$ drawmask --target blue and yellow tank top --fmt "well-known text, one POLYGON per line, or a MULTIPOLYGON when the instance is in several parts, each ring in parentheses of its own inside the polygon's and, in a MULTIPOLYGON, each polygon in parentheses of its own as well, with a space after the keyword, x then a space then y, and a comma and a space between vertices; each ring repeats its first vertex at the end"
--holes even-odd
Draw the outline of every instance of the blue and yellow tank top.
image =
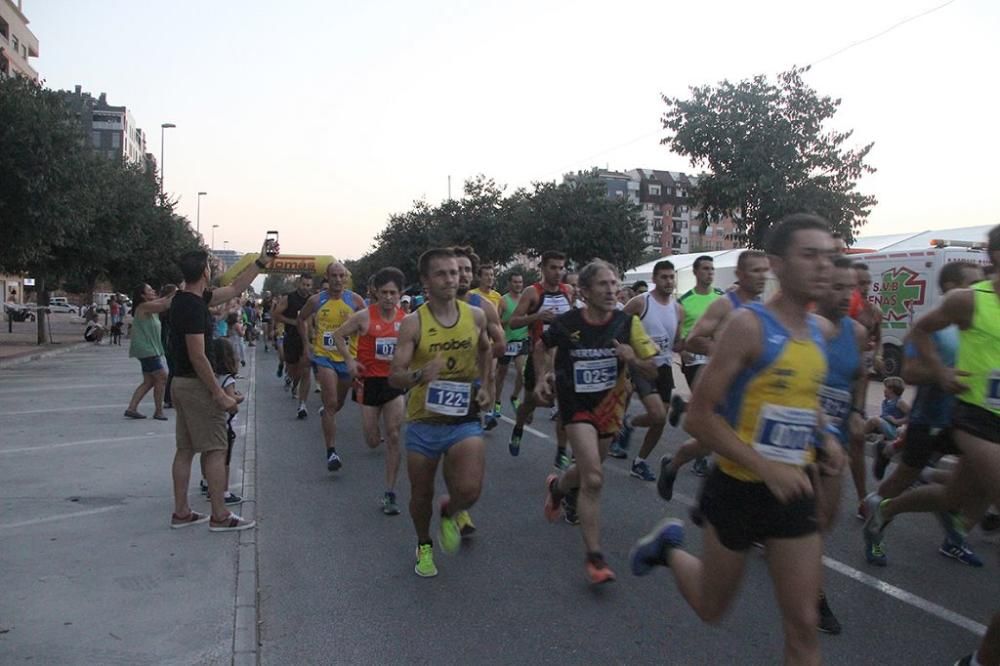
POLYGON ((848 317, 842 317, 837 336, 825 344, 827 357, 828 371, 823 385, 820 390, 820 403, 828 422, 837 429, 837 437, 842 444, 847 442, 847 422, 853 402, 852 388, 861 362, 861 357, 854 328, 855 322, 848 317))
POLYGON ((447 424, 478 420, 478 407, 475 400, 475 383, 479 376, 478 359, 478 345, 480 334, 470 304, 457 300, 458 319, 451 327, 445 327, 436 320, 429 307, 422 307, 416 312, 420 325, 420 337, 413 354, 410 368, 421 369, 439 354, 444 358, 445 364, 436 381, 419 384, 410 389, 407 395, 407 420, 430 423, 447 424))
POLYGON ((335 362, 344 362, 344 358, 338 353, 334 339, 333 333, 346 322, 355 311, 363 306, 363 301, 358 295, 346 288, 338 298, 333 298, 328 291, 321 292, 319 296, 318 305, 315 315, 315 333, 313 343, 313 352, 315 356, 329 359, 335 362))
MULTIPOLYGON (((720 411, 741 440, 767 459, 797 466, 805 466, 814 460, 814 439, 820 405, 819 392, 827 373, 827 366, 824 336, 815 317, 809 315, 810 340, 795 340, 770 311, 760 304, 747 302, 744 307, 752 311, 761 322, 763 351, 752 367, 741 371, 731 386, 720 411)), ((739 480, 757 482, 762 481, 757 475, 733 461, 720 456, 718 465, 722 471, 739 480)))

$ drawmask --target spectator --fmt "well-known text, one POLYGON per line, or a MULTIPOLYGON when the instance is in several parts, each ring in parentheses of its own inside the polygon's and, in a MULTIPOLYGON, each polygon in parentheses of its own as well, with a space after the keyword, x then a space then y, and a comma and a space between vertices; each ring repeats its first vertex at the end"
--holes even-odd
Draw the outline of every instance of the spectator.
POLYGON ((241 319, 241 313, 238 311, 228 313, 226 321, 227 327, 227 334, 226 338, 232 347, 234 352, 238 357, 241 366, 245 366, 245 353, 243 344, 244 328, 241 319))
MULTIPOLYGON (((163 403, 165 408, 173 408, 171 397, 171 385, 174 374, 173 354, 169 342, 170 335, 169 314, 169 308, 159 313, 159 317, 161 325, 161 341, 168 370, 168 374, 164 394, 164 401, 163 403)), ((172 284, 168 284, 161 288, 159 295, 162 297, 167 295, 172 292, 176 292, 177 286, 172 284)))
POLYGON ((147 284, 141 284, 133 291, 133 323, 136 334, 130 337, 129 354, 130 358, 137 358, 141 366, 143 380, 133 394, 124 416, 134 419, 143 419, 147 417, 138 411, 139 404, 148 392, 153 388, 154 402, 154 419, 163 421, 167 420, 163 412, 163 401, 167 376, 162 359, 164 352, 161 336, 161 322, 157 315, 169 309, 176 290, 170 292, 165 296, 158 298, 156 292, 147 284))
POLYGON ((111 325, 113 326, 121 322, 121 306, 116 295, 111 295, 108 300, 108 307, 111 325))
POLYGON ((88 321, 84 333, 84 340, 88 342, 93 342, 99 345, 106 332, 103 326, 102 326, 95 321, 88 321))
POLYGON ((884 380, 884 398, 881 405, 881 412, 879 417, 871 417, 865 424, 865 435, 876 433, 880 435, 880 439, 884 438, 887 442, 891 442, 897 438, 897 431, 899 427, 905 424, 910 407, 902 398, 906 386, 900 377, 889 377, 884 380))
MULTIPOLYGON (((244 401, 244 396, 236 390, 236 381, 239 368, 232 345, 224 340, 217 339, 213 341, 214 351, 214 369, 221 388, 240 405, 244 401)), ((237 406, 228 411, 226 436, 228 445, 225 463, 225 475, 227 486, 224 497, 224 505, 231 506, 242 504, 243 498, 229 491, 228 486, 230 478, 230 466, 233 446, 236 439, 236 434, 233 427, 234 422, 239 410, 237 406)), ((205 457, 201 456, 202 470, 202 479, 200 483, 202 494, 211 499, 207 483, 205 479, 205 457)))
POLYGON ((176 451, 172 467, 174 509, 171 519, 171 528, 181 528, 209 521, 209 530, 221 532, 252 528, 256 524, 230 512, 224 502, 226 485, 225 460, 228 447, 226 428, 228 414, 238 403, 221 388, 215 376, 210 356, 214 357, 213 340, 214 326, 210 307, 225 303, 245 290, 256 276, 274 260, 276 247, 269 247, 265 244, 258 259, 238 275, 231 285, 213 290, 208 289, 211 277, 207 252, 200 250, 186 253, 180 259, 180 266, 185 282, 182 290, 175 295, 170 310, 171 339, 170 344, 175 359, 175 376, 171 390, 176 416, 176 451), (196 453, 202 454, 211 504, 211 517, 195 512, 190 507, 188 496, 192 461, 196 453), (272 250, 274 255, 268 255, 264 249, 272 250))

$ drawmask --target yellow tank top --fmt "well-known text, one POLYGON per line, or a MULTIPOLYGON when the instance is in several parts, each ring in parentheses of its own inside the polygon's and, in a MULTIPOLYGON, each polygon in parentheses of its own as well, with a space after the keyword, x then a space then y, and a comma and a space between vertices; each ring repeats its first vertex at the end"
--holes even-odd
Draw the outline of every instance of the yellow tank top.
POLYGON ((344 358, 338 353, 333 335, 334 331, 344 324, 351 315, 355 312, 353 304, 359 300, 354 293, 345 289, 339 298, 332 298, 329 293, 324 291, 320 294, 318 307, 315 313, 315 332, 313 342, 313 352, 315 356, 329 359, 335 362, 344 362, 344 358))
POLYGON ((488 293, 484 293, 477 288, 474 293, 487 300, 493 305, 499 313, 502 296, 499 292, 491 289, 488 293))
POLYGON ((457 322, 451 327, 442 326, 432 314, 429 306, 420 307, 416 312, 420 323, 420 338, 413 355, 410 368, 419 369, 423 367, 439 354, 444 358, 445 364, 437 380, 430 383, 422 383, 410 389, 407 396, 407 420, 443 424, 478 420, 478 407, 475 401, 476 386, 479 373, 477 361, 480 332, 476 324, 471 307, 463 301, 456 301, 459 313, 457 322))
MULTIPOLYGON (((820 407, 818 394, 827 373, 824 337, 815 318, 810 315, 811 340, 794 340, 788 332, 763 305, 752 303, 743 306, 755 312, 762 323, 763 352, 753 367, 743 370, 732 383, 720 410, 740 439, 767 459, 796 466, 805 466, 815 459, 814 447, 820 407)), ((739 480, 757 482, 762 480, 748 469, 720 455, 719 466, 722 471, 739 480)))

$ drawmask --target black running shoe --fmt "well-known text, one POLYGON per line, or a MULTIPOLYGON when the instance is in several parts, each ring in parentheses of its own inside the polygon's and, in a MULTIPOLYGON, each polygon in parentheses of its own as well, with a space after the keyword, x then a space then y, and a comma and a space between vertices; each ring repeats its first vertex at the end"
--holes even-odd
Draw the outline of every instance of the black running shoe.
POLYGON ((686 404, 680 396, 675 394, 671 400, 671 409, 668 417, 668 421, 671 427, 677 427, 678 423, 686 408, 686 404))
POLYGON ((821 591, 819 601, 819 620, 817 628, 820 632, 833 635, 839 635, 842 631, 842 627, 830 608, 825 595, 821 591))
POLYGON ((668 501, 672 501, 673 488, 676 477, 676 471, 673 471, 671 466, 672 456, 663 456, 660 461, 660 474, 657 480, 657 490, 662 499, 668 501))
POLYGON ((707 476, 709 471, 709 464, 707 458, 703 457, 697 457, 692 466, 695 475, 703 478, 707 476))
POLYGON ((876 443, 875 454, 873 462, 873 474, 876 480, 883 480, 888 465, 892 458, 885 456, 886 443, 884 439, 876 443))

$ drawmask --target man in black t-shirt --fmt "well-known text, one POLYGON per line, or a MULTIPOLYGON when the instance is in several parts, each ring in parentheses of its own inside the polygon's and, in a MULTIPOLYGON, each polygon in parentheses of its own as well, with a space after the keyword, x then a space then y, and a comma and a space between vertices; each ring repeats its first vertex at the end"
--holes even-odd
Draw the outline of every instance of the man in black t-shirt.
POLYGON ((179 263, 185 282, 172 301, 169 313, 171 329, 169 346, 174 359, 175 373, 172 385, 172 397, 176 413, 176 452, 172 468, 175 507, 171 522, 171 528, 180 528, 209 521, 210 531, 233 531, 251 528, 256 524, 230 512, 224 502, 226 488, 227 416, 237 410, 236 401, 225 393, 216 379, 212 361, 214 323, 209 308, 238 296, 275 257, 265 254, 267 243, 256 261, 238 275, 231 285, 213 290, 208 289, 211 276, 207 253, 202 250, 188 252, 181 257, 179 263), (211 502, 211 516, 193 512, 188 501, 191 466, 195 453, 201 454, 211 502))

